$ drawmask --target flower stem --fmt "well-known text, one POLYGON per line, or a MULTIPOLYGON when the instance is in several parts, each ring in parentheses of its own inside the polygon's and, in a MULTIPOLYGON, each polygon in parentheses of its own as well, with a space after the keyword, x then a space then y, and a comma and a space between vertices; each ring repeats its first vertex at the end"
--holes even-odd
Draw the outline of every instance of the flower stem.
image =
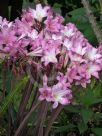
POLYGON ((23 125, 24 127, 27 122, 29 118, 34 111, 40 103, 39 101, 36 105, 35 104, 33 108, 32 106, 32 109, 30 111, 26 116, 18 128, 17 131, 16 131, 14 136, 19 136, 20 131, 23 129, 23 125))
POLYGON ((59 107, 53 111, 49 121, 47 125, 47 127, 45 131, 45 135, 43 136, 48 136, 53 123, 58 116, 61 111, 63 107, 62 105, 59 105, 59 107))

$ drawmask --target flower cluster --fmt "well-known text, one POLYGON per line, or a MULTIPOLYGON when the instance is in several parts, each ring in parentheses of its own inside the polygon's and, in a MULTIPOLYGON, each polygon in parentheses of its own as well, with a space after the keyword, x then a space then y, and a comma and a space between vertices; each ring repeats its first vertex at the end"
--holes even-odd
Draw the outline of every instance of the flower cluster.
POLYGON ((0 18, 0 57, 2 60, 6 58, 10 59, 14 61, 21 57, 27 57, 27 60, 30 65, 33 64, 37 67, 37 72, 42 71, 43 75, 40 75, 44 78, 42 79, 43 85, 39 89, 40 95, 38 100, 45 100, 49 102, 53 102, 53 107, 56 108, 59 103, 63 105, 70 103, 72 98, 72 93, 71 89, 72 85, 80 85, 85 88, 87 84, 91 82, 91 77, 94 76, 97 80, 99 77, 99 73, 102 69, 102 45, 98 48, 94 48, 77 28, 74 24, 70 23, 64 25, 64 21, 63 17, 58 14, 55 14, 52 9, 48 6, 42 7, 42 4, 36 5, 36 9, 31 9, 25 10, 24 9, 20 20, 18 17, 14 22, 9 22, 1 17, 0 18))

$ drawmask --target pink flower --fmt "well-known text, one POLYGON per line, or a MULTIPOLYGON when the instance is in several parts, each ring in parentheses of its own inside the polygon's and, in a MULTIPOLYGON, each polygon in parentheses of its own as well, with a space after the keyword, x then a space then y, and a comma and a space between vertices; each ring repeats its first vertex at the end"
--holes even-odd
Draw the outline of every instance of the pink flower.
POLYGON ((12 27, 13 23, 14 22, 10 22, 5 19, 3 19, 0 15, 0 29, 7 28, 8 28, 12 27))
POLYGON ((68 52, 70 60, 73 62, 79 62, 80 63, 85 62, 85 59, 81 56, 83 55, 80 55, 74 52, 70 51, 68 52))
POLYGON ((64 25, 64 30, 63 28, 62 32, 64 35, 65 36, 69 38, 75 35, 77 30, 74 24, 70 23, 68 23, 65 27, 64 25))
POLYGON ((53 18, 50 17, 46 19, 48 20, 45 21, 46 29, 47 31, 54 32, 59 32, 61 28, 61 23, 60 25, 59 21, 57 17, 53 19, 53 18))
POLYGON ((101 42, 98 48, 98 53, 102 55, 102 44, 101 42))
POLYGON ((85 63, 81 64, 80 64, 76 66, 77 71, 79 76, 81 77, 90 78, 87 74, 87 64, 85 63))
POLYGON ((66 38, 64 41, 63 45, 67 48, 68 51, 72 49, 73 47, 73 40, 69 39, 66 38))
POLYGON ((28 37, 29 37, 33 40, 37 38, 38 37, 38 33, 34 28, 32 31, 28 33, 28 37))
POLYGON ((58 81, 59 82, 64 86, 69 87, 70 87, 70 83, 68 82, 67 81, 67 77, 68 79, 67 74, 65 76, 63 73, 59 72, 56 78, 58 81))
POLYGON ((42 56, 42 52, 43 52, 41 47, 39 47, 37 48, 32 51, 28 53, 27 52, 27 56, 32 56, 30 57, 38 56, 42 56))
POLYGON ((52 34, 52 39, 55 40, 60 40, 62 43, 62 35, 58 33, 54 34, 52 34))
POLYGON ((87 70, 87 74, 91 77, 91 75, 97 78, 99 78, 98 73, 101 69, 99 65, 94 63, 89 63, 88 66, 87 70))
POLYGON ((48 10, 51 9, 47 6, 43 8, 41 4, 37 4, 39 5, 36 5, 36 10, 32 9, 30 9, 30 11, 32 15, 33 18, 40 22, 41 22, 44 17, 47 17, 48 10))
POLYGON ((72 97, 71 90, 67 88, 67 87, 62 85, 61 83, 58 83, 52 87, 52 93, 53 99, 54 105, 53 103, 53 108, 56 108, 58 106, 58 102, 59 103, 63 105, 65 105, 69 104, 72 97))
POLYGON ((96 60, 102 57, 102 55, 98 53, 98 49, 94 48, 95 47, 92 47, 88 48, 88 49, 85 55, 86 58, 92 61, 96 60))
POLYGON ((77 72, 77 68, 75 67, 71 67, 73 68, 69 68, 68 67, 67 72, 66 74, 69 82, 72 83, 75 78, 76 80, 77 72))
POLYGON ((47 80, 48 80, 46 75, 44 75, 43 78, 43 87, 41 88, 39 88, 40 95, 39 98, 40 101, 45 100, 49 102, 52 100, 52 91, 51 87, 48 87, 47 84, 47 80))
POLYGON ((92 80, 79 76, 77 82, 76 80, 75 85, 80 85, 84 88, 86 88, 86 85, 90 83, 91 81, 92 80))
POLYGON ((2 44, 6 46, 9 45, 13 45, 14 43, 17 39, 16 35, 15 37, 15 32, 9 29, 5 29, 7 28, 3 29, 2 29, 0 33, 0 45, 2 45, 2 44))
POLYGON ((49 64, 50 62, 53 63, 57 63, 56 53, 56 49, 54 48, 51 49, 47 51, 48 50, 46 50, 43 57, 42 57, 41 61, 45 63, 45 65, 49 64))
POLYGON ((33 26, 33 20, 34 20, 31 13, 30 14, 30 9, 28 10, 23 10, 22 17, 22 22, 26 22, 25 21, 31 26, 33 26))
POLYGON ((84 47, 85 43, 82 39, 77 39, 73 41, 73 44, 72 51, 78 54, 83 56, 86 52, 87 51, 87 47, 84 47))
POLYGON ((54 63, 54 64, 58 62, 57 58, 56 57, 60 52, 60 42, 59 41, 50 40, 46 41, 43 41, 42 45, 43 51, 44 49, 43 56, 41 59, 42 63, 43 61, 45 65, 48 65, 50 63, 54 63))
POLYGON ((15 30, 17 35, 19 36, 19 39, 23 38, 28 35, 29 32, 31 32, 31 26, 28 24, 29 23, 25 21, 23 22, 18 19, 16 19, 15 22, 14 26, 14 30, 15 30))

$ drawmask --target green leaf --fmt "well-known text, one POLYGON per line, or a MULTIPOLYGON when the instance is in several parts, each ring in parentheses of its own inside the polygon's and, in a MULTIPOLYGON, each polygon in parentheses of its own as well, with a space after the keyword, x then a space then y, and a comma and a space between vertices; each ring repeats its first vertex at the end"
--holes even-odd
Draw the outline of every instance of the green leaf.
POLYGON ((85 15, 85 9, 83 8, 79 8, 77 9, 72 10, 74 11, 69 12, 69 15, 76 16, 83 15, 81 16, 85 15))
MULTIPOLYGON (((68 14, 74 16, 74 17, 77 16, 77 17, 81 16, 85 16, 86 14, 85 8, 81 7, 81 8, 74 9, 74 10, 69 12, 68 14)), ((97 9, 93 7, 92 6, 92 11, 95 12, 97 11, 97 9)))
POLYGON ((22 91, 20 88, 19 94, 18 92, 15 96, 14 94, 13 103, 13 108, 16 113, 17 113, 21 100, 22 96, 21 90, 22 91))
POLYGON ((96 136, 102 136, 102 128, 93 128, 91 129, 94 134, 96 134, 96 136))
POLYGON ((84 34, 87 39, 88 37, 88 40, 94 44, 97 43, 97 40, 93 30, 90 24, 89 25, 85 30, 84 28, 84 34))
POLYGON ((61 13, 61 9, 62 5, 61 4, 55 3, 53 7, 53 9, 56 11, 54 12, 61 13))
POLYGON ((93 113, 90 109, 84 109, 86 108, 82 109, 81 108, 81 113, 84 123, 87 124, 87 123, 90 119, 92 117, 93 113))
POLYGON ((96 81, 98 81, 94 78, 92 78, 91 81, 90 85, 91 91, 96 85, 96 81))
POLYGON ((96 98, 93 102, 93 104, 96 104, 102 102, 102 98, 96 98))
POLYGON ((84 94, 78 96, 80 97, 78 97, 82 103, 86 106, 91 106, 89 105, 95 104, 101 102, 102 102, 102 98, 95 97, 94 93, 93 92, 89 87, 85 92, 84 94))
POLYGON ((101 80, 101 84, 102 82, 102 73, 101 71, 99 79, 101 80))
POLYGON ((93 102, 94 98, 91 90, 86 90, 85 94, 81 95, 80 94, 80 99, 82 103, 88 106, 92 104, 93 104, 93 102))
POLYGON ((100 97, 102 90, 102 84, 100 83, 98 83, 94 89, 93 91, 95 96, 96 97, 100 97))
POLYGON ((26 82, 28 79, 28 77, 24 77, 21 81, 18 82, 18 84, 16 84, 16 86, 14 90, 12 90, 4 100, 2 103, 2 105, 0 107, 0 116, 1 116, 5 113, 8 108, 10 104, 11 103, 12 103, 14 97, 18 92, 19 94, 19 92, 22 87, 26 82))
POLYGON ((78 124, 78 127, 80 134, 84 133, 88 128, 88 126, 82 122, 78 124))
POLYGON ((72 105, 68 105, 64 107, 64 109, 70 112, 77 113, 79 113, 81 111, 78 109, 79 108, 72 105))
POLYGON ((55 3, 53 7, 54 8, 61 8, 63 6, 61 4, 57 3, 55 3))

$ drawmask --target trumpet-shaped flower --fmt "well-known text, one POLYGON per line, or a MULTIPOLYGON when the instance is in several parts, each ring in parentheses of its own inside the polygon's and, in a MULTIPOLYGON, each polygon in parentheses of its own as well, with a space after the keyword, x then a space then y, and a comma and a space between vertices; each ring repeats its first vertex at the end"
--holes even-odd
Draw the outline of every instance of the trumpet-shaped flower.
POLYGON ((46 75, 44 75, 43 78, 43 87, 41 88, 39 88, 40 95, 39 98, 40 101, 45 100, 49 102, 52 100, 52 91, 51 87, 48 87, 47 84, 47 80, 48 80, 46 75))
POLYGON ((91 81, 88 77, 88 79, 85 77, 83 77, 79 76, 77 82, 76 80, 75 85, 80 85, 84 88, 86 88, 86 85, 90 83, 91 81))
POLYGON ((97 78, 99 78, 98 73, 100 70, 101 70, 99 65, 94 63, 89 63, 88 66, 87 70, 87 74, 91 77, 91 75, 97 78))
POLYGON ((2 31, 0 33, 0 42, 1 46, 2 44, 6 46, 9 45, 13 45, 14 43, 17 39, 16 35, 15 37, 15 32, 8 29, 2 29, 2 31))
POLYGON ((92 47, 88 48, 88 49, 85 56, 88 57, 86 58, 92 61, 99 59, 101 56, 102 58, 102 55, 98 53, 98 49, 94 48, 95 47, 92 47))
POLYGON ((41 4, 37 4, 39 5, 36 5, 36 10, 32 9, 30 9, 30 11, 32 15, 33 18, 40 22, 41 22, 44 17, 47 17, 47 15, 49 7, 47 6, 43 8, 41 4))
POLYGON ((51 49, 49 52, 49 50, 44 52, 46 53, 45 54, 42 58, 41 61, 45 63, 45 65, 46 65, 51 62, 52 63, 57 63, 56 52, 55 48, 51 49))
POLYGON ((73 40, 67 39, 65 39, 63 44, 67 49, 68 51, 72 49, 73 45, 73 40))
POLYGON ((38 33, 35 29, 33 30, 32 31, 28 33, 28 37, 29 37, 33 40, 37 38, 38 37, 38 33))
POLYGON ((76 34, 76 30, 77 30, 74 24, 70 23, 66 25, 62 31, 62 32, 64 35, 65 36, 69 38, 75 35, 76 34))
POLYGON ((53 103, 53 108, 56 108, 57 107, 59 103, 63 105, 69 104, 72 97, 71 90, 69 89, 65 86, 62 85, 64 84, 61 84, 60 82, 58 83, 52 87, 52 93, 53 99, 54 105, 53 103))
POLYGON ((59 21, 58 18, 54 18, 54 19, 50 17, 46 19, 48 20, 45 21, 46 29, 47 31, 54 32, 60 32, 61 26, 61 24, 57 21, 59 21))

